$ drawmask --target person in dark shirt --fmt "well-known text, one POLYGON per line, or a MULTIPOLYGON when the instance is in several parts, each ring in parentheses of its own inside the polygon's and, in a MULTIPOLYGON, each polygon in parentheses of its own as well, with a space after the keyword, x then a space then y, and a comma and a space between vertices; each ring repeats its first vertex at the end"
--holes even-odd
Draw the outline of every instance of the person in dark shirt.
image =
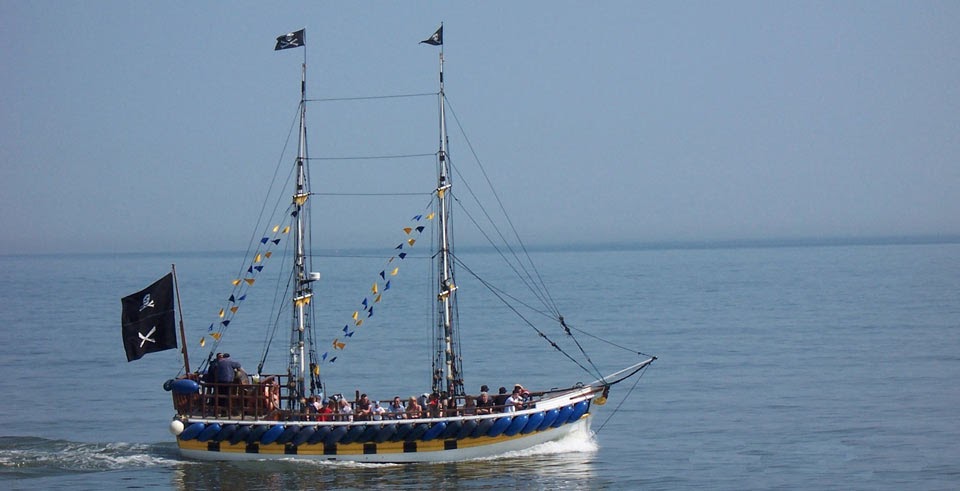
POLYGON ((510 394, 507 393, 506 388, 501 386, 498 390, 498 395, 494 397, 494 405, 496 406, 494 410, 497 412, 503 412, 503 407, 506 403, 507 399, 510 399, 510 394))
POLYGON ((231 359, 229 354, 222 354, 222 358, 218 358, 215 369, 215 378, 217 383, 233 383, 235 376, 235 370, 241 369, 241 364, 238 362, 231 359))

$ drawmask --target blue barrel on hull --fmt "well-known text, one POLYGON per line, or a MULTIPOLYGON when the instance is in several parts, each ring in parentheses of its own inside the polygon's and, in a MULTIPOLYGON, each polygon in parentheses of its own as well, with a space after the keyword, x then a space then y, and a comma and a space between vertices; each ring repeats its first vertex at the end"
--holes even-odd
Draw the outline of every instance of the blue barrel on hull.
POLYGON ((272 427, 264 433, 260 440, 261 444, 267 445, 275 442, 283 433, 285 429, 284 425, 278 424, 272 427))
POLYGON ((242 441, 245 441, 248 437, 250 433, 252 427, 249 425, 243 425, 238 427, 238 428, 230 438, 229 441, 230 444, 235 445, 242 441))
POLYGON ((495 423, 496 420, 491 418, 486 418, 478 422, 475 430, 470 434, 470 438, 477 438, 488 434, 490 430, 495 423))
POLYGON ((180 435, 180 439, 186 441, 196 438, 204 429, 205 427, 204 423, 197 422, 192 424, 185 429, 180 435))
POLYGON ((334 428, 324 440, 324 443, 330 445, 339 443, 340 441, 349 429, 347 426, 338 426, 334 428))
POLYGON ((217 442, 221 442, 227 440, 231 438, 238 428, 238 425, 234 424, 228 424, 223 426, 221 430, 212 439, 217 442))
POLYGON ((269 426, 265 425, 257 425, 251 429, 247 438, 246 442, 251 444, 257 442, 259 442, 262 437, 270 428, 269 426))
POLYGON ((441 421, 433 425, 422 437, 422 441, 429 441, 434 439, 441 435, 441 434, 446 428, 447 424, 441 421))
POLYGON ((350 426, 349 429, 345 435, 341 439, 339 443, 344 444, 349 444, 355 442, 363 433, 366 429, 366 425, 361 425, 350 426))
POLYGON ((513 418, 513 420, 511 423, 503 433, 504 436, 513 436, 519 433, 525 426, 528 423, 529 417, 528 415, 521 415, 513 418))
POLYGON ((295 436, 291 441, 291 445, 297 446, 301 445, 307 442, 312 438, 316 431, 316 428, 312 426, 302 426, 295 436))
POLYGON ((378 431, 376 435, 372 438, 375 443, 382 443, 386 441, 395 435, 397 431, 398 424, 384 424, 378 431))
POLYGON ((495 437, 499 436, 508 428, 512 421, 512 417, 506 416, 508 417, 502 417, 496 420, 487 432, 487 436, 491 437, 495 437))
POLYGON ((329 426, 319 426, 313 434, 308 441, 309 444, 315 444, 323 442, 330 434, 333 428, 329 426))
POLYGON ((573 412, 573 406, 564 406, 560 411, 555 421, 551 426, 555 428, 561 426, 566 423, 569 418, 573 412))
POLYGON ((461 430, 455 435, 456 439, 463 439, 473 434, 473 432, 478 428, 478 422, 475 420, 467 420, 463 422, 461 430))
POLYGON ((552 425, 557 418, 560 411, 557 409, 552 409, 544 413, 544 417, 542 422, 537 431, 542 431, 552 426, 552 425))
POLYGON ((582 401, 577 403, 574 407, 572 414, 567 422, 573 422, 579 420, 587 411, 589 407, 589 403, 586 401, 582 401))
POLYGON ((204 428, 197 437, 197 440, 201 442, 206 442, 210 440, 221 431, 221 427, 218 423, 213 423, 204 428))
POLYGON ((532 432, 538 430, 543 421, 545 413, 541 412, 530 415, 528 421, 521 431, 521 434, 527 434, 532 432))
POLYGON ((284 445, 292 441, 292 440, 299 432, 301 427, 296 425, 287 426, 276 440, 275 443, 279 444, 284 445))
POLYGON ((415 441, 419 439, 427 432, 430 427, 428 423, 420 423, 415 426, 407 435, 405 438, 405 441, 415 441))

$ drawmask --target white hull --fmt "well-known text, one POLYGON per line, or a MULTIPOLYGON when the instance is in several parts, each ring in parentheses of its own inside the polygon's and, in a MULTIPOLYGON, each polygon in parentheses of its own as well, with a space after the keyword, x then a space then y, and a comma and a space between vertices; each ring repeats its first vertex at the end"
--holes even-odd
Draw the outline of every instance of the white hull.
POLYGON ((449 462, 493 457, 512 452, 528 449, 541 444, 562 439, 570 435, 589 433, 590 418, 588 413, 578 421, 545 431, 511 437, 477 438, 476 445, 448 450, 443 448, 444 442, 439 440, 432 447, 415 452, 402 452, 403 443, 379 445, 386 451, 384 453, 368 454, 363 453, 363 444, 345 445, 337 455, 327 455, 323 453, 323 445, 309 445, 302 449, 295 455, 285 453, 283 445, 275 445, 273 449, 261 448, 260 453, 245 453, 243 444, 222 446, 219 451, 205 450, 206 445, 198 442, 179 442, 182 456, 190 459, 216 461, 274 460, 281 459, 380 463, 449 462), (311 447, 317 447, 312 452, 311 447))

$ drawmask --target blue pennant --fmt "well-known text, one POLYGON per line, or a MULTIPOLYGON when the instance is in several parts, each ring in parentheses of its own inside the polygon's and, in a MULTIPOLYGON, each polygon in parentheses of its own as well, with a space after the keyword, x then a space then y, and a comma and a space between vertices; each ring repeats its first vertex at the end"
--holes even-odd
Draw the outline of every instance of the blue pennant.
POLYGON ((208 328, 208 332, 212 332, 214 327, 214 324, 211 324, 208 328))
POLYGON ((371 307, 370 309, 367 318, 372 317, 373 313, 373 308, 371 307))
POLYGON ((330 363, 332 363, 336 361, 337 357, 335 356, 330 359, 330 363))
POLYGON ((252 274, 253 272, 253 267, 252 266, 248 267, 248 268, 247 272, 252 274))
POLYGON ((385 279, 385 271, 382 270, 379 274, 379 276, 382 278, 380 279, 385 279))
POLYGON ((343 330, 344 333, 348 332, 348 325, 345 325, 342 330, 343 330))
POLYGON ((234 303, 236 302, 235 297, 232 293, 230 297, 228 300, 229 302, 234 303))
POLYGON ((328 355, 328 352, 324 352, 322 355, 322 361, 325 361, 328 355))
POLYGON ((263 267, 262 265, 258 265, 260 266, 255 266, 254 269, 259 272, 262 271, 263 267))
POLYGON ((367 307, 368 305, 368 299, 366 298, 364 298, 362 302, 361 302, 364 307, 367 307))
POLYGON ((352 337, 352 335, 353 335, 355 331, 349 331, 351 332, 346 333, 345 337, 352 337))
POLYGON ((390 281, 387 281, 384 287, 384 291, 385 291, 390 289, 390 281))
POLYGON ((261 243, 263 244, 265 244, 269 241, 269 237, 264 237, 261 239, 261 243))
POLYGON ((398 256, 402 261, 406 256, 407 254, 405 253, 402 253, 398 254, 398 256))
POLYGON ((421 234, 425 227, 423 226, 420 226, 416 227, 417 232, 421 234))
POLYGON ((275 245, 279 244, 280 240, 279 238, 277 239, 276 239, 272 241, 275 245))
POLYGON ((413 220, 418 221, 420 221, 422 217, 422 215, 417 215, 413 217, 413 220))
POLYGON ((402 242, 400 245, 399 243, 399 245, 395 247, 395 249, 400 250, 402 250, 403 246, 402 242))
POLYGON ((225 327, 227 327, 229 325, 230 321, 231 320, 225 320, 220 323, 225 327))
POLYGON ((238 298, 238 301, 242 301, 245 300, 245 299, 247 295, 246 294, 242 295, 242 296, 238 298))

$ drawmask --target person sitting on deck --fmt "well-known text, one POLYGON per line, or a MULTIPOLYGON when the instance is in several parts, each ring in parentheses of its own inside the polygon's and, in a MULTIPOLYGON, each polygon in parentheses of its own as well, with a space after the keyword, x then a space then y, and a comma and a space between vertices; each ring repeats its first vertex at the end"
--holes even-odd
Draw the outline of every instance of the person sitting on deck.
POLYGON ((504 408, 504 412, 511 412, 519 410, 523 408, 523 404, 524 402, 521 393, 521 389, 515 388, 512 394, 507 400, 504 408))
POLYGON ((476 402, 476 408, 477 414, 483 415, 486 414, 490 414, 493 412, 495 403, 494 402, 487 392, 482 392, 476 402))
POLYGON ((357 421, 367 421, 371 420, 371 411, 372 405, 370 400, 366 394, 362 394, 360 398, 356 404, 354 420, 357 421))
POLYGON ((379 421, 384 419, 386 413, 386 409, 381 406, 379 401, 374 401, 371 408, 371 416, 372 420, 379 421))
POLYGON ((423 413, 423 409, 417 401, 416 397, 410 396, 406 409, 406 414, 408 419, 417 419, 422 417, 423 413))
POLYGON ((353 421, 353 409, 350 403, 345 398, 340 398, 338 405, 338 419, 342 421, 353 421))
POLYGON ((471 395, 466 396, 465 404, 463 408, 463 416, 470 416, 478 414, 478 408, 475 397, 471 395))
POLYGON ((507 400, 511 396, 506 392, 506 388, 501 386, 498 390, 498 395, 494 397, 494 404, 496 412, 505 412, 504 406, 507 400))
POLYGON ((329 399, 321 408, 318 413, 318 421, 332 421, 337 410, 337 404, 335 400, 329 399))
POLYGON ((426 411, 427 411, 429 417, 435 418, 441 416, 442 406, 438 392, 431 393, 427 403, 426 411))
POLYGON ((395 396, 392 401, 389 405, 389 413, 391 419, 402 419, 405 417, 406 409, 403 404, 399 396, 395 396))

